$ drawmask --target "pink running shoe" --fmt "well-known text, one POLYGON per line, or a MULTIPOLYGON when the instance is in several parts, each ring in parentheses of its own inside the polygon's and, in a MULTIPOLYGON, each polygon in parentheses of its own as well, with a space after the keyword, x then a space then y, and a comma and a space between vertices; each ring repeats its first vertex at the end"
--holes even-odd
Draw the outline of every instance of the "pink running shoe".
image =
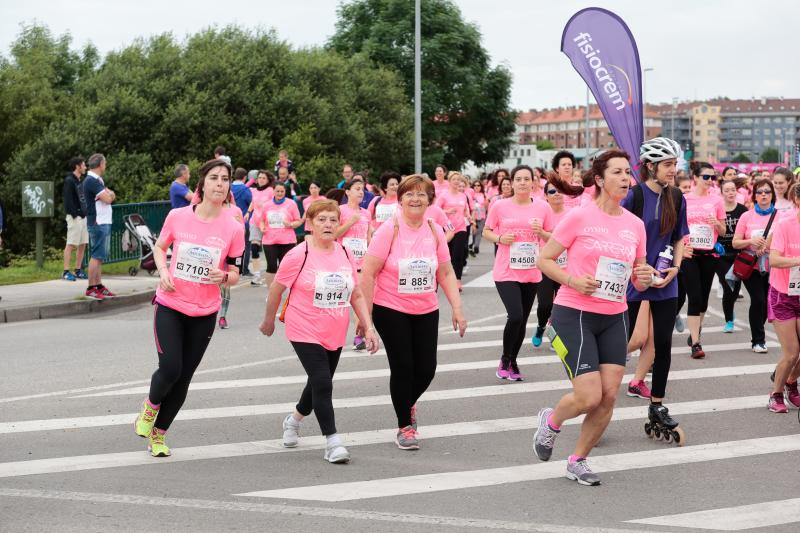
POLYGON ((509 365, 509 375, 508 379, 512 381, 524 381, 524 375, 520 371, 516 361, 512 361, 509 365))
POLYGON ((503 359, 501 358, 496 372, 496 376, 500 379, 509 379, 510 375, 510 371, 508 363, 504 363, 503 359))
POLYGON ((796 408, 800 408, 800 392, 798 392, 798 382, 785 384, 785 400, 792 406, 796 408))
POLYGON ((651 399, 651 391, 643 380, 633 380, 628 384, 627 396, 632 397, 636 397, 644 399, 651 399))
POLYGON ((771 395, 768 402, 768 410, 775 413, 787 413, 788 409, 784 403, 783 393, 778 392, 771 395))

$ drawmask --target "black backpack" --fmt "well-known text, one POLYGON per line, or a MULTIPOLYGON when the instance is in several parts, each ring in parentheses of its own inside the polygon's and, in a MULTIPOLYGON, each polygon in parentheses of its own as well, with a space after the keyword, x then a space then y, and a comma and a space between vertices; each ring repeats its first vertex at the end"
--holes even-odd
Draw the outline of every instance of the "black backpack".
MULTIPOLYGON (((641 219, 643 219, 644 197, 642 189, 643 185, 642 184, 638 184, 633 187, 633 204, 631 212, 641 219)), ((676 221, 680 220, 680 211, 684 200, 682 192, 677 187, 669 186, 667 188, 672 195, 676 213, 676 221)))

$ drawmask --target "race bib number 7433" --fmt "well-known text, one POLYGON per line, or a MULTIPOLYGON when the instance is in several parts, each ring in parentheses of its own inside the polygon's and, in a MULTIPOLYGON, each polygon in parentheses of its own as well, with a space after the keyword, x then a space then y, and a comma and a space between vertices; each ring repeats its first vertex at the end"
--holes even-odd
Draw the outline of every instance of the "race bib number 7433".
POLYGON ((626 262, 604 256, 600 256, 595 273, 595 279, 600 285, 592 295, 594 297, 614 302, 623 302, 624 300, 628 282, 632 271, 632 265, 626 262))

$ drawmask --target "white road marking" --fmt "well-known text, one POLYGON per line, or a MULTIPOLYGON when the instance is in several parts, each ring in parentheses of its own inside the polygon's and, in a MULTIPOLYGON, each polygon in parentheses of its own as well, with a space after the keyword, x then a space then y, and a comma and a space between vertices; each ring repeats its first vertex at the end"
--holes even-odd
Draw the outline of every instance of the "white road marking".
MULTIPOLYGON (((494 331, 503 331, 505 327, 505 323, 504 325, 485 326, 473 328, 471 326, 468 330, 468 333, 474 333, 494 331)), ((719 333, 723 332, 723 326, 703 327, 703 333, 719 333)), ((526 326, 527 331, 538 326, 538 323, 530 322, 526 326)), ((673 330, 673 336, 686 336, 686 333, 679 333, 673 330)), ((452 328, 448 328, 447 334, 456 334, 452 330, 452 328)), ((744 331, 739 327, 735 327, 734 332, 744 331)), ((548 338, 543 338, 543 342, 545 343, 549 342, 548 338)))
POLYGON ((463 285, 464 288, 486 288, 490 287, 493 288, 495 287, 495 283, 493 279, 493 271, 490 269, 488 272, 463 285))
POLYGON ((375 511, 303 506, 293 506, 237 501, 213 500, 181 498, 157 497, 139 495, 73 492, 48 490, 0 488, 0 496, 102 504, 113 503, 125 505, 134 505, 183 508, 213 512, 250 512, 293 516, 322 517, 349 520, 362 520, 384 522, 395 524, 414 524, 438 526, 448 526, 462 529, 469 528, 531 532, 572 533, 640 533, 636 530, 593 527, 589 528, 551 524, 538 524, 471 518, 413 514, 391 513, 375 511))
MULTIPOLYGON (((706 313, 720 318, 725 319, 724 313, 721 311, 709 306, 706 313)), ((734 322, 735 325, 740 327, 743 331, 749 331, 750 329, 749 323, 745 322, 741 320, 735 319, 734 322)), ((769 328, 765 323, 765 336, 774 340, 777 340, 777 336, 772 330, 771 332, 769 328)), ((704 331, 706 330, 704 327, 704 331)), ((687 330, 688 333, 688 327, 687 330)))
MULTIPOLYGON (((505 317, 507 313, 501 313, 493 315, 472 320, 468 318, 468 323, 470 326, 476 324, 487 322, 501 317, 505 317)), ((452 325, 448 326, 440 327, 438 331, 443 332, 452 331, 452 325)))
MULTIPOLYGON (((119 467, 168 463, 280 453, 293 453, 304 450, 324 450, 326 441, 322 436, 302 437, 300 448, 291 449, 284 448, 280 439, 178 448, 172 448, 173 454, 169 459, 152 458, 146 451, 124 452, 0 463, 0 478, 90 470, 119 467)), ((425 438, 440 438, 531 429, 536 426, 535 415, 523 417, 465 422, 426 426, 420 425, 421 435, 425 438)), ((718 399, 669 404, 670 412, 674 416, 765 407, 765 400, 763 396, 758 396, 718 399)), ((348 447, 364 445, 394 443, 396 428, 342 434, 342 440, 348 447)), ((616 408, 612 421, 644 419, 647 415, 647 406, 616 408)), ((570 425, 581 424, 582 416, 564 423, 570 425)), ((124 423, 133 424, 129 416, 124 423)), ((511 390, 517 387, 504 387, 511 390)), ((279 423, 275 429, 278 434, 279 423)))
POLYGON ((725 531, 738 531, 752 528, 782 525, 796 522, 800 522, 800 498, 779 501, 771 501, 762 503, 663 516, 626 521, 630 523, 725 531))
MULTIPOLYGON (((566 465, 564 460, 539 464, 453 472, 447 472, 365 481, 270 490, 238 494, 242 496, 336 502, 435 492, 559 478, 564 476, 566 465)), ((688 464, 794 451, 800 450, 800 435, 785 436, 712 443, 692 446, 663 448, 652 450, 590 457, 590 465, 596 473, 613 472, 688 464)))

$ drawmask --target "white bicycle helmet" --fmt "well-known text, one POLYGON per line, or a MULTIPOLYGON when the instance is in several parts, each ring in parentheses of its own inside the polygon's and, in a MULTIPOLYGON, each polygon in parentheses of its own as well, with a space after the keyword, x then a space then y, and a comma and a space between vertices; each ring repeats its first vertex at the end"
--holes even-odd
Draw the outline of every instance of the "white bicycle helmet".
POLYGON ((681 157, 682 151, 678 143, 671 139, 664 137, 657 137, 644 142, 641 146, 640 151, 640 160, 656 163, 670 159, 676 159, 681 157))

